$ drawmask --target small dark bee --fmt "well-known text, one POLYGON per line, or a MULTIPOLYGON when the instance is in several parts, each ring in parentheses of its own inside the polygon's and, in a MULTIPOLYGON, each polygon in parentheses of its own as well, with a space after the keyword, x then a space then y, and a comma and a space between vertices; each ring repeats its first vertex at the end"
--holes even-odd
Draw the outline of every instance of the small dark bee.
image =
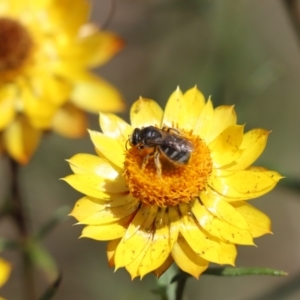
POLYGON ((142 169, 144 169, 148 162, 149 156, 154 156, 154 161, 157 171, 157 175, 161 178, 162 170, 161 172, 160 154, 163 154, 171 163, 182 165, 187 164, 189 160, 194 147, 191 141, 187 139, 180 135, 180 131, 173 128, 165 127, 162 129, 157 128, 153 126, 149 126, 144 128, 135 128, 133 132, 128 141, 131 146, 136 147, 140 150, 146 148, 152 148, 155 150, 147 155, 145 157, 142 164, 142 169))

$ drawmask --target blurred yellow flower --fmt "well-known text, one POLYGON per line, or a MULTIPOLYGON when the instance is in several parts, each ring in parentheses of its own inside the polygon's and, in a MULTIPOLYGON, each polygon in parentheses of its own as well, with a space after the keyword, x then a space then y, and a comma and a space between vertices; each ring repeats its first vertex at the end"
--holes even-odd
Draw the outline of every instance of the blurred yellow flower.
POLYGON ((109 263, 117 268, 125 267, 132 277, 143 276, 152 271, 159 277, 174 261, 181 269, 197 278, 208 266, 209 262, 234 265, 237 252, 236 245, 253 245, 254 238, 271 232, 269 217, 245 201, 261 196, 272 190, 282 177, 276 172, 261 167, 251 166, 264 150, 269 132, 263 129, 254 129, 244 134, 244 126, 236 124, 237 120, 233 106, 221 106, 214 109, 210 99, 206 102, 200 91, 195 87, 182 94, 179 88, 170 96, 164 112, 153 100, 141 98, 133 104, 130 112, 131 126, 113 114, 100 113, 100 125, 103 132, 89 131, 98 156, 87 154, 77 154, 69 160, 71 168, 75 174, 67 176, 64 180, 77 190, 86 195, 77 202, 71 214, 82 224, 86 225, 82 233, 82 237, 109 241, 107 251, 109 263))
MULTIPOLYGON (((5 260, 0 258, 0 287, 2 287, 8 279, 8 278, 10 275, 11 271, 11 267, 9 263, 5 260)), ((0 300, 4 299, 1 297, 0 297, 0 300)))
POLYGON ((46 130, 53 130, 67 137, 80 137, 86 132, 86 116, 82 110, 91 112, 106 111, 119 111, 123 109, 123 105, 120 94, 114 87, 104 80, 90 73, 87 69, 99 66, 107 62, 123 45, 123 40, 111 32, 101 31, 93 24, 87 23, 90 11, 90 4, 84 0, 0 0, 0 150, 6 151, 15 159, 21 163, 26 163, 38 145, 42 132, 46 130))

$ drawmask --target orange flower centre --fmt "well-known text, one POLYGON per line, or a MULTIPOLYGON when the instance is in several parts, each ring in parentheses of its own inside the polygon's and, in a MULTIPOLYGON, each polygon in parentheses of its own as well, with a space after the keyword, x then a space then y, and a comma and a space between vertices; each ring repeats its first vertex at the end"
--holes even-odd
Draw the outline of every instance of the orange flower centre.
POLYGON ((142 202, 147 205, 155 205, 162 207, 174 206, 183 203, 188 203, 198 197, 200 192, 205 189, 209 177, 212 171, 212 161, 210 156, 210 152, 205 142, 197 136, 190 133, 184 133, 184 137, 190 141, 194 147, 188 162, 184 164, 179 164, 173 161, 164 154, 159 147, 155 148, 148 148, 140 149, 134 146, 127 150, 125 158, 124 168, 125 170, 123 174, 131 194, 142 202), (159 174, 153 153, 159 152, 158 157, 161 168, 161 175, 159 174))
POLYGON ((17 73, 24 64, 30 54, 33 44, 32 40, 27 30, 18 22, 12 19, 6 18, 0 18, 0 79, 9 80, 15 77, 17 73))

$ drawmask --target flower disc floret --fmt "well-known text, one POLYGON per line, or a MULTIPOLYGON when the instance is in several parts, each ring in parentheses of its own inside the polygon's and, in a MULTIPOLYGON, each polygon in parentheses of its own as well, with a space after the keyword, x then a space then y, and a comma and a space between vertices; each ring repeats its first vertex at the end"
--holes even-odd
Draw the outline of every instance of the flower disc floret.
POLYGON ((22 24, 17 21, 13 19, 7 18, 0 18, 0 41, 1 39, 0 48, 0 82, 4 80, 13 79, 13 75, 19 74, 16 71, 21 68, 24 64, 30 57, 30 53, 33 47, 33 42, 28 31, 22 24))

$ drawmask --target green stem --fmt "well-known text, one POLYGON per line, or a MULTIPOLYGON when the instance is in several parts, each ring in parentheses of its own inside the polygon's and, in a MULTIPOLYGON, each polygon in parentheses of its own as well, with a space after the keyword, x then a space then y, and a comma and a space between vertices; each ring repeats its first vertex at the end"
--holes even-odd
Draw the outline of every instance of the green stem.
POLYGON ((36 298, 35 294, 34 277, 34 271, 32 261, 29 254, 28 250, 29 235, 28 224, 26 219, 24 203, 22 201, 19 188, 18 181, 18 177, 19 165, 14 160, 10 158, 11 178, 11 185, 12 207, 11 214, 14 220, 19 232, 23 250, 22 256, 23 268, 23 286, 24 291, 23 296, 25 300, 35 300, 36 298))
POLYGON ((174 299, 178 300, 182 300, 185 286, 187 279, 187 277, 185 277, 178 281, 176 289, 176 298, 174 299))

